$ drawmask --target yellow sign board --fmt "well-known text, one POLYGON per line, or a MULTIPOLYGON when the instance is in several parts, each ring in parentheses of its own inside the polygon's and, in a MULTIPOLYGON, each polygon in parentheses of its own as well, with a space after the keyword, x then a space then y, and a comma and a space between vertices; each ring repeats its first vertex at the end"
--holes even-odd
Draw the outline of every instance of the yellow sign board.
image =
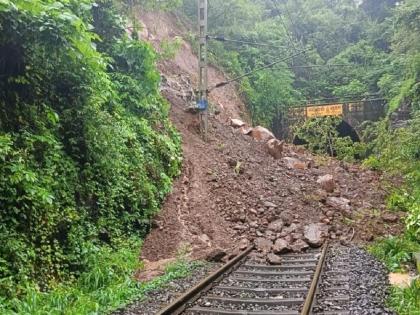
POLYGON ((315 106, 310 106, 306 108, 306 116, 309 118, 319 117, 332 116, 342 116, 343 114, 343 104, 333 104, 335 105, 315 106))

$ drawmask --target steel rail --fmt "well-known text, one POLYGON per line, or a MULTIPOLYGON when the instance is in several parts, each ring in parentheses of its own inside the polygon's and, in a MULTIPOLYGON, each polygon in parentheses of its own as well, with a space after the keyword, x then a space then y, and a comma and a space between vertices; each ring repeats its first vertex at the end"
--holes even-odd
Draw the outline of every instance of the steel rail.
POLYGON ((191 303, 198 299, 201 294, 206 292, 218 278, 222 276, 226 272, 230 271, 238 263, 244 258, 253 250, 254 246, 250 246, 244 251, 242 253, 231 260, 203 280, 195 286, 183 294, 161 311, 156 314, 159 315, 177 315, 181 313, 186 309, 187 303, 191 303))
POLYGON ((319 281, 321 273, 323 269, 327 251, 329 246, 328 241, 326 241, 317 265, 313 279, 307 296, 302 310, 301 315, 308 315, 310 314, 312 309, 316 291, 317 291, 319 281))

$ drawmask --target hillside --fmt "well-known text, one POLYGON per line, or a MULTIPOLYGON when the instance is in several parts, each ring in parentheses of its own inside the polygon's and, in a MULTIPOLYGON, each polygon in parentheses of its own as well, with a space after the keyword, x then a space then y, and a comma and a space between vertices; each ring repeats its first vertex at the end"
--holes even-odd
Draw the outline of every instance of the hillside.
MULTIPOLYGON (((219 115, 212 115, 210 122, 210 138, 207 143, 202 140, 198 132, 196 117, 185 111, 189 105, 180 92, 193 89, 196 79, 197 59, 191 51, 191 46, 184 40, 180 50, 174 59, 160 63, 159 68, 163 76, 178 87, 163 85, 163 93, 171 104, 170 118, 182 135, 184 162, 182 175, 175 183, 174 189, 166 201, 162 211, 155 220, 153 229, 146 239, 142 248, 142 258, 153 261, 172 257, 185 246, 193 257, 211 257, 216 249, 226 251, 238 246, 242 249, 251 242, 261 243, 283 237, 289 246, 297 250, 307 246, 303 235, 304 227, 312 223, 321 223, 320 227, 327 229, 329 237, 336 241, 348 242, 352 240, 358 242, 371 241, 374 237, 391 233, 397 234, 401 228, 397 223, 388 228, 389 222, 398 222, 398 214, 386 214, 384 199, 386 192, 380 186, 381 174, 329 158, 315 156, 301 148, 286 144, 282 159, 276 160, 268 154, 264 142, 258 142, 231 126, 229 118, 243 118, 244 107, 232 85, 209 96, 214 104, 222 104, 219 115), (334 176, 335 190, 327 193, 316 180, 327 174, 334 176), (280 219, 283 225, 273 230, 273 223, 280 219), (359 224, 368 218, 369 224, 359 224)), ((140 19, 145 25, 143 34, 157 49, 161 40, 185 33, 175 15, 163 13, 148 13, 140 19)), ((223 74, 211 67, 210 82, 226 80, 223 74)))

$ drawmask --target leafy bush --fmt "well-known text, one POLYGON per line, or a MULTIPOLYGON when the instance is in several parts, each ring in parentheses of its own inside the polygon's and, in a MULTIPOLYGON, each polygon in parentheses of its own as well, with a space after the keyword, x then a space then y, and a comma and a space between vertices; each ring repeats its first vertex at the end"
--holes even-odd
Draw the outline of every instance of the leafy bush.
POLYGON ((339 159, 349 161, 354 161, 356 157, 364 157, 366 150, 364 143, 355 142, 348 136, 340 136, 338 129, 338 125, 341 123, 341 119, 337 117, 324 117, 322 118, 316 118, 307 120, 303 125, 294 126, 294 133, 297 138, 304 142, 309 149, 319 154, 326 154, 337 157, 339 159))
POLYGON ((88 243, 89 253, 86 258, 86 271, 81 274, 79 278, 70 284, 59 285, 49 292, 42 292, 36 288, 30 286, 26 295, 23 299, 0 300, 0 313, 6 315, 10 314, 33 315, 61 314, 66 315, 107 313, 135 299, 142 298, 146 293, 159 288, 176 279, 187 276, 195 269, 203 265, 199 262, 190 262, 180 259, 168 266, 164 275, 146 283, 140 283, 132 277, 133 270, 141 268, 138 258, 138 254, 141 242, 133 238, 125 241, 120 241, 115 245, 116 249, 109 246, 96 246, 88 243))
POLYGON ((390 174, 402 175, 405 181, 405 186, 394 192, 388 199, 388 205, 392 208, 407 211, 406 226, 407 235, 414 241, 420 242, 420 150, 420 116, 417 112, 406 127, 393 130, 380 125, 378 135, 373 142, 373 154, 368 160, 363 163, 367 166, 372 166, 378 169, 386 170, 390 174))
MULTIPOLYGON (((156 56, 150 45, 127 38, 120 18, 109 0, 92 1, 0 0, 0 200, 2 210, 0 218, 0 297, 4 298, 23 297, 27 291, 52 288, 64 281, 70 281, 92 267, 92 251, 102 251, 101 245, 118 247, 119 239, 134 235, 143 235, 147 232, 150 218, 157 212, 164 197, 170 191, 172 178, 180 172, 180 138, 168 120, 168 105, 159 93, 159 75, 155 67, 156 56)), ((110 280, 97 275, 97 284, 105 287, 110 280)))
POLYGON ((369 246, 369 251, 376 257, 385 263, 385 264, 390 271, 399 271, 406 264, 410 262, 412 258, 412 254, 420 250, 420 244, 412 241, 406 238, 396 237, 389 237, 377 241, 373 245, 369 246))

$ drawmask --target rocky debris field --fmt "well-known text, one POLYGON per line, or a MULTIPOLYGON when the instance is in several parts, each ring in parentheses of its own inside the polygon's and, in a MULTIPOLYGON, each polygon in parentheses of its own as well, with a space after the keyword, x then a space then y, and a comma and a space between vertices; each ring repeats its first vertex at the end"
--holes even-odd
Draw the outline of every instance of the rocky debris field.
MULTIPOLYGON (((189 252, 192 258, 215 260, 226 260, 251 244, 255 244, 260 259, 276 264, 279 254, 319 246, 327 239, 345 244, 351 242, 368 242, 381 235, 398 233, 401 229, 400 219, 403 214, 386 212, 385 201, 386 192, 381 185, 381 174, 355 165, 338 161, 332 158, 316 156, 302 148, 284 143, 263 127, 250 125, 247 113, 234 84, 213 90, 209 95, 210 105, 209 136, 206 142, 200 137, 198 116, 189 110, 194 102, 194 87, 197 83, 198 61, 188 41, 183 41, 179 51, 173 60, 161 60, 159 67, 162 77, 161 91, 171 105, 171 120, 182 135, 183 143, 184 166, 182 174, 174 184, 173 192, 169 195, 160 214, 153 220, 153 228, 143 244, 142 258, 152 262, 174 257, 180 250, 189 252)), ((189 31, 175 16, 168 14, 146 13, 142 18, 144 37, 158 49, 163 40, 189 31)), ((225 82, 226 78, 219 69, 209 67, 209 83, 225 82)))
POLYGON ((172 120, 183 135, 183 143, 185 168, 162 212, 154 222, 154 228, 146 240, 142 253, 144 258, 155 260, 171 257, 180 246, 188 247, 195 258, 214 258, 214 253, 226 252, 225 260, 254 243, 261 259, 276 264, 279 254, 294 251, 301 251, 310 247, 320 247, 326 238, 342 243, 371 241, 375 236, 399 232, 400 213, 390 213, 385 210, 385 191, 380 187, 381 174, 355 165, 338 161, 332 158, 315 156, 301 147, 290 145, 276 139, 269 131, 262 127, 252 128, 238 118, 230 119, 215 115, 210 120, 209 138, 206 143, 201 139, 195 114, 187 114, 185 101, 176 94, 165 93, 172 106, 172 120))

